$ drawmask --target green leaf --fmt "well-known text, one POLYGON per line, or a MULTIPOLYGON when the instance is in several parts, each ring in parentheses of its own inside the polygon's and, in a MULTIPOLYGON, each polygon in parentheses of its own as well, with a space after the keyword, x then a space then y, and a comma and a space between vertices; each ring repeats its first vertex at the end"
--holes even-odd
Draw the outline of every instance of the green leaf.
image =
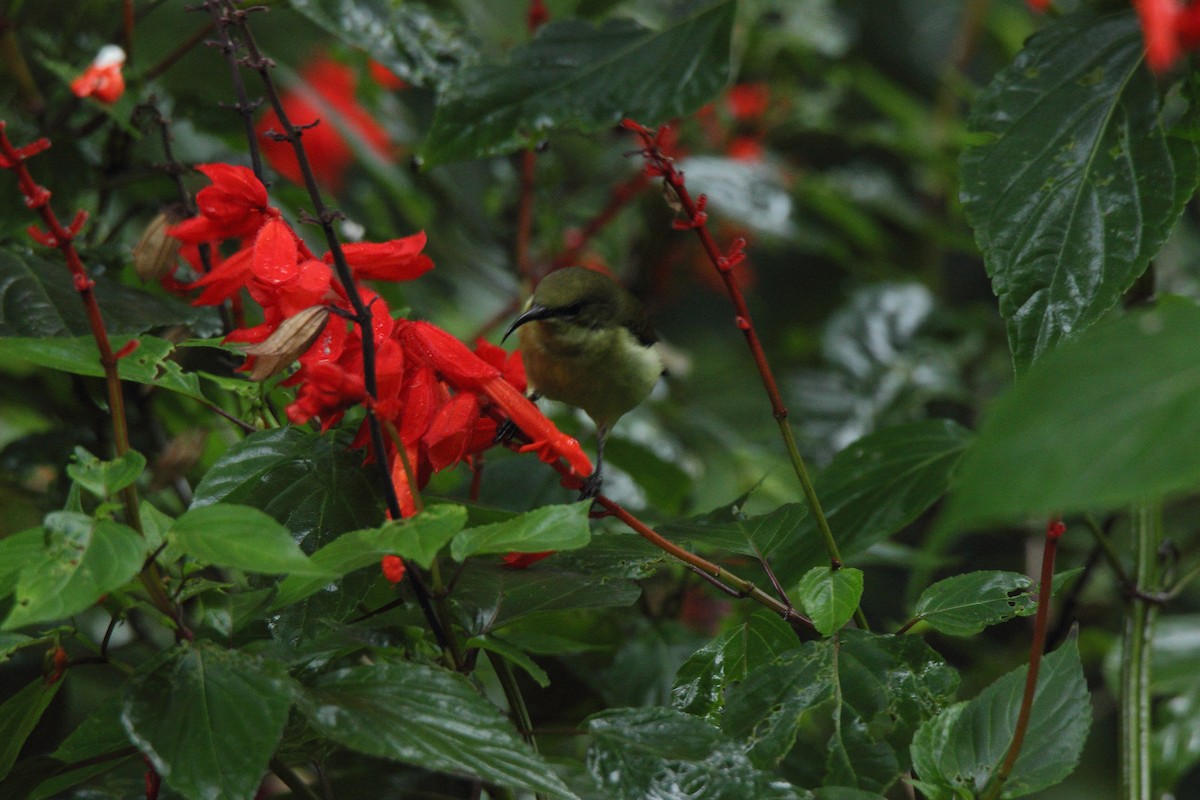
MULTIPOLYGON (((363 467, 363 453, 348 450, 336 436, 311 434, 294 426, 252 434, 224 452, 196 488, 193 509, 218 502, 248 505, 264 511, 294 534, 304 551, 311 554, 347 532, 380 526, 384 516, 373 479, 363 467)), ((356 612, 359 604, 379 574, 377 569, 367 575, 367 569, 330 582, 337 591, 321 591, 285 608, 271 630, 277 638, 294 643, 321 630, 314 623, 321 619, 341 620, 356 612)))
POLYGON ((102 596, 125 585, 139 572, 146 554, 144 541, 131 527, 109 520, 95 520, 85 515, 72 512, 56 512, 47 516, 42 546, 24 562, 17 581, 14 607, 1 627, 8 629, 65 618, 90 607, 102 596))
POLYGON ((509 787, 549 793, 559 797, 575 797, 534 750, 526 744, 496 707, 479 695, 465 676, 425 665, 404 662, 345 668, 322 676, 296 701, 311 726, 324 736, 352 750, 444 772, 474 776, 509 787))
POLYGON ((128 451, 122 456, 110 461, 102 461, 81 447, 76 447, 74 461, 66 467, 67 474, 84 489, 100 499, 108 499, 126 487, 134 484, 146 466, 146 458, 136 451, 128 451))
MULTIPOLYGON (((466 524, 466 510, 460 506, 446 504, 429 507, 415 516, 398 521, 390 521, 380 528, 345 533, 314 553, 310 560, 313 567, 332 576, 340 576, 357 569, 377 564, 383 556, 393 554, 413 561, 423 568, 429 569, 437 552, 466 524)), ((278 585, 271 611, 286 606, 329 586, 329 577, 324 575, 309 576, 290 575, 278 585)))
MULTIPOLYGON (((91 330, 84 307, 64 262, 0 250, 0 337, 64 337, 91 336, 91 330)), ((135 334, 153 328, 183 324, 204 326, 216 317, 212 310, 192 307, 183 302, 121 285, 106 277, 97 279, 94 289, 109 334, 135 334)))
POLYGON ((835 570, 828 567, 815 567, 801 579, 798 589, 798 600, 811 618, 818 632, 826 636, 841 628, 855 613, 863 591, 863 574, 861 570, 843 567, 835 570))
POLYGON ((698 546, 754 557, 790 547, 807 512, 804 503, 786 503, 766 514, 748 517, 740 512, 741 503, 717 508, 705 514, 686 520, 664 524, 657 529, 661 534, 674 541, 685 539, 698 546))
POLYGON ((462 561, 469 556, 488 553, 527 552, 540 552, 552 550, 569 550, 584 547, 590 539, 588 516, 591 504, 590 500, 567 505, 546 506, 514 517, 503 522, 469 528, 457 534, 451 542, 451 555, 457 561, 462 561))
POLYGON ((671 708, 650 707, 610 709, 590 717, 585 724, 592 739, 587 758, 588 767, 603 796, 615 800, 640 800, 651 797, 702 797, 706 800, 799 800, 810 795, 755 768, 739 745, 725 739, 719 730, 704 720, 671 708))
POLYGON ((1198 162, 1195 143, 1163 129, 1161 89, 1143 63, 1144 43, 1136 15, 1130 9, 1108 14, 1089 6, 1051 22, 1031 38, 1012 64, 997 75, 976 103, 969 125, 985 139, 963 153, 961 200, 972 224, 1007 325, 1015 365, 1020 372, 1063 341, 1077 335, 1111 309, 1161 247, 1197 184, 1198 162))
MULTIPOLYGON (((920 727, 912 743, 913 766, 920 780, 914 784, 932 800, 954 800, 966 792, 973 796, 981 792, 1003 760, 1012 738, 1023 691, 1027 666, 1022 666, 993 683, 972 700, 952 705, 920 727)), ((1058 783, 1075 769, 1091 723, 1091 707, 1079 657, 1077 642, 1074 636, 1042 661, 1028 728, 1021 753, 1005 785, 1002 798, 1016 798, 1058 783)))
POLYGON ((584 131, 604 130, 631 116, 647 126, 690 114, 726 84, 730 69, 730 39, 736 4, 729 0, 692 2, 657 33, 628 20, 609 20, 598 28, 580 20, 554 21, 542 27, 533 42, 513 49, 506 64, 484 64, 461 71, 437 105, 431 129, 419 156, 426 165, 504 154, 532 144, 551 131, 567 128, 584 131))
POLYGON ((16 590, 21 572, 26 566, 44 558, 47 535, 45 529, 39 527, 22 531, 0 539, 0 598, 6 597, 16 590))
POLYGON ((1200 479, 1200 450, 1192 445, 1200 435, 1200 366, 1190 352, 1200 337, 1200 309, 1187 301, 1165 301, 1153 310, 1133 314, 1099 325, 1040 361, 988 410, 974 444, 968 449, 939 527, 968 527, 1054 514, 1122 507, 1130 503, 1193 489, 1200 479))
POLYGON ((745 741, 751 759, 761 768, 773 767, 794 748, 793 756, 811 764, 823 764, 821 784, 847 786, 883 793, 907 768, 908 746, 917 727, 943 707, 957 686, 958 676, 919 638, 875 635, 852 629, 820 642, 810 642, 784 655, 781 661, 751 673, 731 694, 721 726, 729 734, 745 741))
POLYGON ((385 0, 290 0, 291 7, 350 46, 363 51, 411 85, 442 90, 460 68, 477 60, 477 53, 461 22, 423 4, 406 2, 401 5, 385 0))
POLYGON ((914 616, 943 634, 955 636, 971 636, 991 625, 997 624, 1017 616, 1028 616, 1036 610, 1036 596, 1030 590, 1035 582, 1021 573, 998 571, 977 571, 947 578, 932 585, 923 592, 917 602, 914 616))
POLYGON ((175 520, 166 537, 172 547, 205 564, 268 574, 298 573, 324 575, 328 578, 335 577, 310 561, 287 530, 264 512, 248 506, 221 503, 192 508, 175 520))
POLYGON ((1166 788, 1173 787, 1193 767, 1200 761, 1200 737, 1195 736, 1200 727, 1200 689, 1193 688, 1183 694, 1175 696, 1160 704, 1152 741, 1153 754, 1151 762, 1154 775, 1154 785, 1166 788))
POLYGON ((19 633, 0 632, 0 665, 8 660, 13 652, 24 647, 29 646, 39 641, 39 639, 19 633))
MULTIPOLYGON (((183 372, 179 364, 171 358, 176 346, 166 340, 147 335, 137 336, 138 348, 118 361, 118 373, 123 380, 145 384, 172 391, 194 399, 205 400, 196 375, 183 372)), ((4 354, 34 364, 69 373, 97 377, 104 377, 98 348, 91 335, 72 338, 9 338, 1 340, 4 354)), ((112 336, 111 345, 115 352, 134 339, 131 335, 112 336)))
MULTIPOLYGON (((830 464, 815 478, 815 488, 843 559, 853 559, 914 521, 944 494, 970 437, 969 431, 948 420, 930 420, 888 428, 868 435, 838 453, 830 464)), ((801 521, 797 530, 768 553, 768 559, 784 587, 794 585, 808 570, 830 560, 811 514, 801 521)))
POLYGON ((533 661, 531 657, 517 646, 493 636, 485 635, 470 638, 465 645, 466 649, 476 648, 494 653, 524 670, 540 687, 545 688, 550 685, 550 679, 547 673, 533 661))
POLYGON ((728 687, 741 681, 748 673, 768 664, 799 645, 794 630, 777 615, 765 610, 758 610, 747 621, 725 632, 694 653, 677 671, 672 688, 672 700, 675 708, 715 723, 719 721, 725 707, 725 692, 728 687))
POLYGON ((0 707, 0 780, 8 775, 16 761, 24 744, 49 704, 63 684, 62 679, 49 684, 45 680, 39 677, 8 698, 0 707))
POLYGON ((120 766, 126 759, 134 757, 132 753, 123 757, 114 755, 123 750, 133 750, 120 720, 123 702, 120 691, 111 695, 73 730, 52 755, 58 767, 44 778, 29 795, 29 800, 40 800, 58 795, 71 787, 120 766))
POLYGON ((136 674, 124 687, 121 721, 129 737, 150 760, 167 785, 191 800, 210 800, 217 797, 233 800, 253 799, 284 729, 292 701, 293 686, 282 665, 206 643, 181 645, 136 674))
POLYGON ((629 580, 580 574, 553 568, 553 557, 524 569, 514 569, 477 559, 469 562, 462 572, 453 596, 455 603, 463 617, 463 625, 472 636, 487 633, 534 613, 572 609, 618 607, 627 606, 636 601, 641 592, 637 584, 629 580))
POLYGON ((335 436, 311 434, 293 426, 251 434, 228 450, 211 468, 196 488, 192 509, 220 502, 252 506, 268 514, 298 537, 304 550, 310 553, 347 531, 376 527, 383 520, 383 513, 372 484, 362 466, 362 453, 348 450, 335 436))

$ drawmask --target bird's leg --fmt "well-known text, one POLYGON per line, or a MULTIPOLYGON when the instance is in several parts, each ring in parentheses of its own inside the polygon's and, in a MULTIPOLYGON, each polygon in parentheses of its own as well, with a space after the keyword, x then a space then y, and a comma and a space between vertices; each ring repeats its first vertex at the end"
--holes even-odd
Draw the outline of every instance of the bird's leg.
POLYGON ((602 474, 603 452, 609 429, 607 425, 598 425, 597 430, 597 449, 596 462, 592 472, 585 481, 580 493, 580 500, 593 498, 600 493, 603 482, 602 474))

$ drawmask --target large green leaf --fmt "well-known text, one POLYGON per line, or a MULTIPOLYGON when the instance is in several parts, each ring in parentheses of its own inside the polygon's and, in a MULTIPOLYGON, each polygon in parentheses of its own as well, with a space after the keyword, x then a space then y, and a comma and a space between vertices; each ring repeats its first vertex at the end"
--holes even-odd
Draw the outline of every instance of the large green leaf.
POLYGON ((675 707, 690 714, 705 717, 716 724, 724 710, 725 691, 730 685, 740 682, 748 673, 766 665, 784 653, 799 646, 795 631, 777 615, 761 609, 751 615, 747 621, 725 632, 694 653, 677 671, 672 688, 672 700, 675 707))
POLYGON ((0 707, 0 780, 8 775, 17 759, 24 744, 49 704, 63 684, 61 680, 50 683, 39 677, 8 698, 0 707))
MULTIPOLYGON (((424 568, 429 569, 437 553, 463 526, 466 520, 465 510, 460 506, 446 504, 431 506, 413 517, 398 521, 390 521, 380 528, 345 533, 313 554, 310 563, 324 572, 339 576, 378 563, 384 555, 397 555, 410 559, 424 568)), ((320 576, 291 575, 278 585, 272 609, 282 608, 323 589, 330 584, 329 578, 320 576)))
MULTIPOLYGON (((944 494, 971 434, 950 420, 928 420, 888 428, 868 435, 841 451, 815 479, 815 487, 843 559, 850 560, 910 524, 944 494)), ((810 569, 830 561, 813 518, 809 514, 800 521, 796 531, 773 549, 767 556, 783 586, 791 587, 810 569)))
POLYGON ((222 503, 191 508, 174 521, 165 538, 173 548, 206 564, 268 574, 296 573, 322 575, 327 579, 335 577, 333 573, 323 570, 306 556, 288 531, 267 514, 253 507, 222 503))
POLYGON ((281 664, 206 643, 179 646, 135 675, 124 687, 121 721, 129 737, 150 760, 167 785, 190 800, 221 798, 251 800, 255 795, 284 729, 292 702, 293 686, 281 664))
MULTIPOLYGON (((956 800, 966 794, 978 796, 1004 758, 1013 734, 1023 691, 1027 666, 1023 666, 998 679, 975 698, 949 707, 920 727, 912 743, 913 765, 919 780, 913 783, 932 800, 956 800)), ((1057 783, 1073 770, 1083 748, 1091 722, 1091 706, 1074 636, 1042 661, 1024 745, 1000 796, 1007 798, 1019 797, 1057 783)))
POLYGON ((455 536, 451 543, 451 555, 457 562, 476 554, 515 552, 536 552, 577 549, 586 545, 590 538, 588 517, 591 501, 583 501, 572 504, 545 506, 500 522, 468 528, 455 536))
POLYGON ((693 797, 708 800, 744 800, 748 798, 767 800, 798 800, 811 796, 756 768, 739 745, 726 739, 718 728, 700 718, 669 708, 650 707, 611 709, 592 716, 585 723, 592 740, 587 761, 590 772, 606 798, 617 800, 640 800, 653 797, 693 797))
MULTIPOLYGON (((384 515, 370 475, 362 466, 363 452, 350 451, 334 435, 319 435, 290 427, 252 434, 228 450, 211 468, 195 490, 193 509, 221 502, 252 506, 264 511, 293 533, 304 551, 311 554, 347 532, 379 526, 384 515)), ((329 583, 339 590, 317 592, 285 608, 272 624, 272 632, 280 639, 294 643, 319 631, 318 619, 340 620, 353 613, 379 573, 378 569, 356 571, 329 583)))
POLYGON ((571 609, 617 607, 626 606, 636 601, 640 594, 637 584, 630 580, 569 572, 553 567, 553 557, 525 569, 514 569, 476 559, 470 562, 462 572, 456 588, 451 597, 463 616, 463 624, 471 635, 489 633, 527 615, 541 612, 571 609))
POLYGON ((386 0, 289 0, 290 6, 350 46, 368 52, 371 57, 410 84, 441 90, 459 69, 477 59, 473 43, 460 22, 423 4, 407 2, 400 4, 386 0))
POLYGON ((967 451, 940 525, 945 529, 1094 509, 1117 508, 1139 500, 1192 489, 1200 479, 1200 449, 1194 445, 1200 436, 1200 364, 1193 354, 1200 338, 1200 309, 1187 301, 1163 301, 1158 308, 1102 324, 1040 361, 988 410, 974 444, 967 451))
POLYGON ((1161 90, 1143 64, 1144 42, 1136 15, 1130 10, 1103 14, 1089 4, 1076 13, 1053 21, 1033 37, 1011 65, 999 74, 976 103, 970 125, 985 139, 962 154, 962 200, 972 224, 1007 325, 1010 346, 1019 372, 1065 339, 1076 336, 1115 304, 1161 247, 1197 184, 1198 164, 1196 144, 1163 128, 1161 90))
POLYGON ((738 502, 720 507, 690 519, 667 523, 657 528, 661 534, 674 541, 687 540, 698 546, 755 557, 789 546, 807 512, 804 503, 786 503, 765 514, 747 517, 740 511, 745 498, 739 498, 738 502))
POLYGON ((323 676, 298 698, 298 706, 316 731, 344 746, 363 753, 446 772, 480 777, 504 786, 546 792, 557 797, 575 797, 534 750, 527 745, 495 706, 481 696, 464 676, 431 666, 402 662, 345 668, 323 676))
MULTIPOLYGON (((47 516, 40 548, 31 555, 21 568, 16 586, 14 607, 1 627, 9 629, 68 617, 93 605, 102 596, 126 584, 139 572, 146 555, 145 542, 131 527, 109 520, 95 520, 85 515, 72 512, 56 512, 47 516)), ((22 542, 28 545, 30 532, 24 532, 22 542)))
POLYGON ((438 104, 430 132, 419 156, 427 165, 508 153, 537 141, 551 131, 566 128, 588 131, 609 128, 628 116, 650 125, 690 114, 726 84, 730 67, 730 38, 736 4, 730 0, 692 2, 657 33, 626 19, 609 20, 598 28, 579 20, 554 21, 542 27, 533 41, 513 50, 506 64, 484 64, 461 71, 438 104))
POLYGON ((134 484, 146 466, 146 458, 136 451, 128 451, 122 456, 109 461, 102 461, 82 447, 76 447, 74 461, 66 467, 67 475, 79 485, 100 499, 108 499, 126 487, 134 484))
POLYGON ((847 786, 881 792, 894 782, 907 767, 907 749, 915 729, 944 706, 957 685, 957 675, 919 638, 874 635, 856 630, 844 630, 832 639, 807 643, 785 654, 780 660, 748 674, 742 684, 731 690, 722 726, 727 733, 744 741, 753 762, 763 768, 774 766, 795 747, 797 757, 812 764, 823 764, 821 784, 847 786))
POLYGON ((383 513, 369 477, 362 465, 363 453, 348 450, 335 436, 314 434, 292 427, 253 433, 231 448, 216 462, 196 488, 192 507, 197 508, 219 502, 247 505, 264 511, 294 534, 308 553, 347 531, 374 527, 382 521, 383 513))
MULTIPOLYGON (((147 335, 137 336, 138 348, 119 360, 118 373, 122 379, 173 391, 195 399, 205 400, 196 375, 184 372, 180 366, 172 357, 175 347, 170 341, 147 335)), ((89 335, 71 338, 9 338, 1 340, 4 355, 60 371, 95 377, 104 377, 104 372, 99 359, 99 350, 93 338, 89 335)), ((111 346, 118 351, 135 337, 126 335, 112 336, 111 346)))
MULTIPOLYGON (((0 250, 0 337, 69 337, 89 335, 91 331, 83 305, 65 263, 32 255, 0 250)), ((216 316, 211 309, 194 308, 182 302, 118 284, 109 279, 100 278, 94 289, 109 334, 134 334, 153 328, 184 324, 198 324, 206 328, 216 316)))

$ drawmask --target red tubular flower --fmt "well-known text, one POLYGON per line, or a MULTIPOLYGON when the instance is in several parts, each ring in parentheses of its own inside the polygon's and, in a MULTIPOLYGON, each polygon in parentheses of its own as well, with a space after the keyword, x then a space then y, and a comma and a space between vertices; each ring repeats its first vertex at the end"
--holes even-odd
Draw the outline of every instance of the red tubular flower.
POLYGON ((482 395, 499 408, 532 441, 521 450, 536 452, 541 460, 549 463, 562 457, 579 477, 591 474, 592 464, 576 440, 562 433, 516 387, 504 380, 499 370, 474 354, 461 341, 431 324, 424 322, 407 322, 399 327, 398 331, 406 351, 427 364, 456 389, 482 395))
POLYGON ((216 163, 197 165, 196 169, 204 174, 212 181, 212 185, 200 190, 196 198, 200 214, 169 228, 168 233, 186 244, 222 241, 233 238, 248 238, 254 235, 267 219, 280 216, 278 209, 269 206, 266 189, 249 168, 216 163))
POLYGON ((438 409, 422 438, 422 443, 433 470, 437 471, 458 463, 466 454, 481 412, 480 404, 477 397, 470 393, 464 392, 456 395, 438 409))
POLYGON ((100 102, 111 105, 121 97, 125 89, 125 82, 121 71, 126 58, 124 50, 118 46, 110 44, 102 47, 90 66, 70 83, 71 92, 81 98, 92 97, 100 102))
POLYGON ((407 88, 407 82, 393 72, 387 67, 378 61, 371 59, 368 63, 368 72, 372 80, 382 88, 389 91, 398 91, 407 88))
POLYGON ((403 560, 397 556, 393 555, 387 555, 382 557, 381 562, 381 570, 386 580, 393 584, 399 583, 402 579, 405 573, 405 566, 403 560))
MULTIPOLYGON (((352 243, 343 245, 342 250, 355 276, 360 279, 402 281, 418 278, 433 267, 433 261, 421 252, 427 242, 424 231, 409 236, 380 243, 352 243)), ((328 252, 324 257, 325 263, 332 264, 332 256, 328 252)))
MULTIPOLYGON (((303 143, 317 181, 336 192, 340 187, 346 170, 355 155, 346 139, 346 133, 353 135, 382 158, 389 157, 390 141, 387 133, 355 99, 356 79, 352 69, 322 55, 300 73, 304 84, 285 92, 281 99, 286 114, 294 123, 307 125, 319 119, 320 125, 303 130, 303 143)), ((274 111, 268 111, 262 118, 257 127, 263 153, 273 168, 292 182, 303 185, 303 177, 290 142, 277 140, 265 135, 270 129, 280 133, 284 128, 274 111)))
POLYGON ((1146 46, 1147 65, 1155 72, 1162 72, 1170 68, 1181 55, 1182 51, 1176 29, 1180 12, 1179 0, 1134 0, 1134 6, 1142 25, 1146 46))

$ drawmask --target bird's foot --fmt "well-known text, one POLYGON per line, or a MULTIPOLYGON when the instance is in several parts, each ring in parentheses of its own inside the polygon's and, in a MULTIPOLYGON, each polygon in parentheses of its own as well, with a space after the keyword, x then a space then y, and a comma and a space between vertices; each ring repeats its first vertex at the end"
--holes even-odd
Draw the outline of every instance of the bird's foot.
POLYGON ((602 477, 598 469, 592 472, 584 481, 579 493, 579 500, 593 499, 600 494, 603 483, 602 477))

